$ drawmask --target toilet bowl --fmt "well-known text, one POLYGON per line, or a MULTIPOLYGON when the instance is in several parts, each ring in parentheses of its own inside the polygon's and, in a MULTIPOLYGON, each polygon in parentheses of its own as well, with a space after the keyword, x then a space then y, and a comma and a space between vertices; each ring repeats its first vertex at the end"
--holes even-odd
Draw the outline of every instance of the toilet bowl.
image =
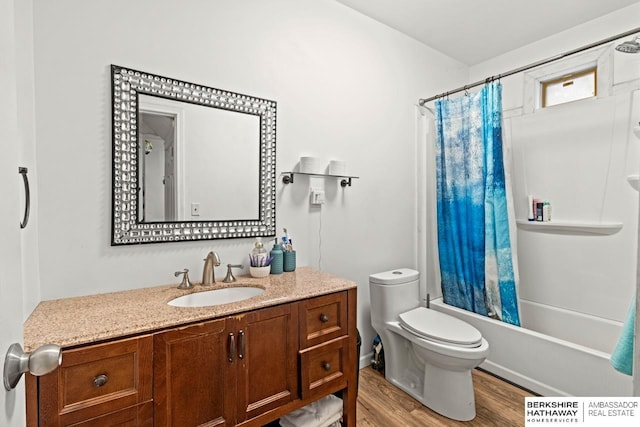
POLYGON ((419 291, 419 272, 409 269, 400 269, 370 275, 371 324, 382 339, 385 355, 385 378, 434 411, 449 418, 461 421, 469 421, 475 417, 475 403, 471 370, 483 362, 489 353, 489 344, 474 327, 463 321, 443 313, 420 306, 419 291))

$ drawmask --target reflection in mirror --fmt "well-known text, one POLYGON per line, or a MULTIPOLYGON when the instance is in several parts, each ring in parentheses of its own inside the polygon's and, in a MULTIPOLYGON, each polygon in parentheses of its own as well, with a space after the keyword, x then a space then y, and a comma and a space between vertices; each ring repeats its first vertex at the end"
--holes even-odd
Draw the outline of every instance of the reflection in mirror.
POLYGON ((146 95, 139 95, 139 160, 140 166, 139 217, 142 222, 216 220, 238 218, 257 219, 259 210, 259 157, 257 151, 260 132, 258 116, 233 112, 146 95))
POLYGON ((139 114, 140 134, 138 145, 138 157, 140 165, 138 177, 139 181, 138 196, 140 201, 138 215, 140 222, 176 221, 177 217, 177 197, 175 185, 176 168, 175 153, 176 131, 175 133, 176 116, 171 114, 159 112, 143 112, 142 107, 139 114))
POLYGON ((275 235, 275 139, 276 102, 166 78, 112 65, 113 135, 113 245, 275 235))

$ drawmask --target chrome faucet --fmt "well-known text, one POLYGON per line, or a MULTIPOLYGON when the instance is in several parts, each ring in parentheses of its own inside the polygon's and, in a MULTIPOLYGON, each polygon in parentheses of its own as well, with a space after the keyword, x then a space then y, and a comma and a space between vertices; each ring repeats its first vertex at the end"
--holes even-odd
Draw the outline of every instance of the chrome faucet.
POLYGON ((205 261, 203 272, 202 285, 211 285, 215 283, 215 267, 219 266, 221 263, 219 256, 217 252, 211 251, 203 261, 205 261))

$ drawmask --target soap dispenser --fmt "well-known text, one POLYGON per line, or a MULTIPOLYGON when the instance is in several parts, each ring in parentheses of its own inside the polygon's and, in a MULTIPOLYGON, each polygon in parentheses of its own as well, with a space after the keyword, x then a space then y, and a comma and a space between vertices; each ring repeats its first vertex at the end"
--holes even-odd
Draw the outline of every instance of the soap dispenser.
POLYGON ((274 245, 270 253, 271 258, 272 256, 270 274, 279 274, 283 273, 283 252, 276 238, 274 241, 274 245))

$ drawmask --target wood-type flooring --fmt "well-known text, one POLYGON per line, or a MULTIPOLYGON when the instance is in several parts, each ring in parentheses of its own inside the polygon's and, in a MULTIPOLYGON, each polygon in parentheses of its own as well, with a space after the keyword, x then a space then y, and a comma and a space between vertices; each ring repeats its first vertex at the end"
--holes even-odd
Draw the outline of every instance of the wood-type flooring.
POLYGON ((477 369, 473 371, 473 376, 476 407, 476 418, 468 422, 458 422, 442 416, 429 409, 398 388, 387 382, 381 374, 370 367, 359 370, 359 386, 357 404, 357 427, 418 427, 481 426, 514 427, 524 426, 524 400, 526 396, 533 396, 534 394, 495 377, 488 373, 477 369))

